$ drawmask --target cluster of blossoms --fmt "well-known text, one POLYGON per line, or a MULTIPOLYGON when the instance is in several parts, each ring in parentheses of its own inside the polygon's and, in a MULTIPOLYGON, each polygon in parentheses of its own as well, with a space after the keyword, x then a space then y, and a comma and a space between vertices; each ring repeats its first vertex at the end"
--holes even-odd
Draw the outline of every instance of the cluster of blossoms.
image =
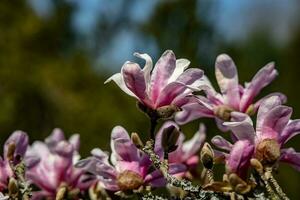
POLYGON ((255 98, 278 74, 273 63, 269 63, 258 72, 251 81, 243 86, 239 84, 236 66, 230 57, 224 54, 218 56, 215 65, 215 71, 217 82, 220 88, 220 94, 215 90, 201 69, 195 68, 187 69, 190 63, 187 59, 177 59, 172 51, 166 50, 154 66, 150 55, 137 53, 133 55, 145 60, 145 65, 142 69, 137 63, 125 62, 120 72, 112 76, 106 82, 114 81, 123 91, 137 99, 139 108, 148 116, 151 125, 148 140, 144 143, 137 132, 129 134, 121 125, 113 128, 111 135, 111 153, 96 148, 92 150, 90 157, 79 159, 79 134, 74 134, 69 140, 65 140, 64 133, 56 128, 44 142, 37 141, 30 145, 26 133, 19 131, 14 132, 4 145, 4 154, 0 161, 0 199, 57 199, 100 199, 129 198, 133 196, 144 199, 164 199, 164 197, 153 194, 159 187, 169 190, 171 198, 208 199, 213 197, 217 199, 288 199, 272 175, 272 171, 278 168, 279 161, 287 163, 300 171, 300 154, 292 148, 285 148, 283 144, 300 132, 300 120, 291 120, 292 108, 284 105, 286 98, 282 93, 272 93, 255 102, 255 98), (186 140, 179 126, 200 118, 214 118, 221 134, 213 137, 211 141, 213 148, 206 141, 205 127, 202 123, 191 139, 186 140), (222 163, 225 167, 222 180, 214 180, 213 166, 222 163), (192 180, 199 180, 201 185, 193 185, 192 180), (251 117, 256 119, 255 128, 251 117), (203 95, 195 95, 201 90, 203 95), (163 122, 159 130, 156 126, 163 122))

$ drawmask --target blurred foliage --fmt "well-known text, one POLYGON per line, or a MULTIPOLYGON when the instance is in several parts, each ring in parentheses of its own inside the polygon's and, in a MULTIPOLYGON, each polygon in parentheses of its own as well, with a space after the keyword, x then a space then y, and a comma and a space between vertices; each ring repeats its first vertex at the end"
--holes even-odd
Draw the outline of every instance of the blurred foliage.
MULTIPOLYGON (((71 4, 64 1, 54 1, 55 9, 51 18, 43 19, 35 14, 26 1, 11 1, 5 0, 0 3, 0 127, 1 134, 0 141, 2 144, 9 134, 18 128, 29 133, 31 141, 44 138, 56 127, 60 127, 69 135, 76 132, 81 134, 82 148, 82 154, 87 155, 92 148, 99 147, 109 150, 110 131, 116 125, 123 125, 129 132, 136 131, 147 137, 148 125, 147 118, 135 108, 135 100, 126 95, 113 84, 106 85, 102 83, 112 74, 104 66, 100 66, 100 72, 94 67, 93 54, 82 46, 71 27, 71 18, 74 8, 71 4)), ((200 65, 215 84, 214 71, 214 59, 220 53, 225 52, 232 56, 238 66, 240 82, 250 81, 258 69, 270 61, 275 61, 280 75, 273 84, 264 90, 262 96, 270 92, 277 91, 285 93, 288 98, 288 104, 294 108, 293 118, 300 118, 300 99, 298 83, 300 71, 300 61, 299 57, 300 45, 300 30, 295 30, 288 44, 278 47, 266 33, 258 30, 242 43, 235 44, 222 41, 222 36, 215 33, 212 25, 204 19, 211 6, 211 2, 200 3, 202 12, 200 16, 197 7, 199 0, 181 1, 164 1, 158 4, 149 20, 141 24, 132 24, 127 21, 128 9, 133 1, 124 2, 124 13, 120 13, 115 23, 110 24, 109 19, 101 21, 98 25, 99 37, 95 42, 95 51, 105 48, 108 41, 112 39, 120 26, 130 26, 155 39, 159 54, 166 49, 173 49, 176 55, 190 59, 193 67, 200 65)), ((292 199, 300 199, 297 183, 300 179, 299 173, 292 169, 284 166, 278 173, 279 181, 292 199)), ((207 125, 208 138, 219 133, 212 119, 199 120, 207 125)), ((188 138, 197 130, 199 121, 183 126, 188 138)), ((289 143, 300 151, 299 138, 289 143)))

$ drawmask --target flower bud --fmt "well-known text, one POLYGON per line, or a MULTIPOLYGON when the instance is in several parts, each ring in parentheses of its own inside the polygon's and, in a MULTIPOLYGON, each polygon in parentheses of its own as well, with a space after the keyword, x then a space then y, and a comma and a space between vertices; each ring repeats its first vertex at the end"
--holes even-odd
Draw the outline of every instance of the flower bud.
POLYGON ((14 143, 10 143, 8 146, 7 155, 6 155, 9 161, 13 161, 14 159, 14 155, 16 148, 16 144, 14 143))
POLYGON ((229 176, 229 181, 230 183, 234 188, 238 185, 247 185, 247 183, 243 180, 236 174, 235 173, 231 173, 229 176))
POLYGON ((266 139, 257 144, 255 157, 263 164, 273 164, 277 161, 280 156, 280 147, 277 141, 273 139, 266 139))
POLYGON ((125 170, 125 171, 119 174, 117 178, 117 183, 121 191, 132 190, 139 188, 143 183, 143 179, 140 175, 135 172, 129 170, 125 170))
POLYGON ((230 107, 225 105, 221 105, 217 107, 214 110, 214 114, 219 118, 225 121, 229 121, 231 117, 231 112, 232 112, 235 110, 230 107))
POLYGON ((131 135, 131 139, 132 141, 138 149, 140 149, 144 147, 144 145, 138 134, 139 133, 133 132, 131 135))
POLYGON ((203 147, 202 146, 201 154, 200 159, 201 157, 201 161, 204 167, 208 169, 212 169, 214 162, 214 153, 212 148, 209 143, 205 143, 203 147))
POLYGON ((177 146, 176 144, 179 136, 180 134, 179 130, 174 126, 173 125, 164 129, 162 135, 162 140, 161 140, 164 151, 169 153, 176 150, 177 146))
POLYGON ((156 113, 158 117, 159 118, 166 119, 172 117, 174 113, 180 110, 176 105, 166 105, 168 106, 163 106, 159 108, 157 108, 156 113))
POLYGON ((59 187, 59 188, 56 194, 56 198, 54 199, 58 200, 62 200, 65 199, 66 191, 67 193, 67 188, 65 187, 59 187))
POLYGON ((250 116, 254 115, 255 113, 255 109, 254 104, 251 104, 247 109, 245 113, 249 115, 250 116))
POLYGON ((8 186, 9 196, 16 196, 18 195, 18 191, 19 189, 17 180, 15 178, 11 177, 9 180, 8 186))

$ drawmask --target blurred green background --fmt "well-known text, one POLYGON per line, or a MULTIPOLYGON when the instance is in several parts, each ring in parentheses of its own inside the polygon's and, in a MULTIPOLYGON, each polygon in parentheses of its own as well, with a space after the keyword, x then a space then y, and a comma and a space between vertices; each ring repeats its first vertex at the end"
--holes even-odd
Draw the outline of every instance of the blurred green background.
MULTIPOLYGON (((19 128, 29 133, 31 141, 45 138, 55 126, 61 128, 68 134, 81 133, 81 152, 85 157, 93 147, 99 147, 109 151, 110 130, 116 125, 123 125, 129 132, 137 131, 147 138, 148 122, 143 113, 137 111, 134 99, 126 95, 114 84, 103 85, 106 78, 119 71, 123 63, 127 60, 139 61, 131 55, 135 51, 148 53, 156 60, 165 49, 172 49, 177 56, 190 59, 193 67, 201 67, 215 84, 214 63, 217 54, 228 53, 235 61, 239 71, 240 83, 250 81, 253 75, 264 65, 270 61, 275 61, 280 75, 272 84, 263 91, 262 96, 270 92, 277 91, 285 93, 288 98, 288 104, 294 108, 293 118, 300 118, 300 89, 299 85, 300 65, 300 2, 296 0, 268 0, 236 1, 232 0, 180 1, 176 0, 164 1, 155 0, 143 1, 138 0, 118 1, 94 0, 3 0, 0 4, 0 119, 1 144, 3 143, 10 133, 19 128)), ((292 199, 300 199, 299 189, 300 174, 284 164, 277 175, 283 188, 292 199)), ((183 127, 188 137, 195 132, 200 121, 206 122, 208 138, 219 133, 211 119, 197 121, 183 127)), ((287 145, 300 150, 299 136, 287 145)))

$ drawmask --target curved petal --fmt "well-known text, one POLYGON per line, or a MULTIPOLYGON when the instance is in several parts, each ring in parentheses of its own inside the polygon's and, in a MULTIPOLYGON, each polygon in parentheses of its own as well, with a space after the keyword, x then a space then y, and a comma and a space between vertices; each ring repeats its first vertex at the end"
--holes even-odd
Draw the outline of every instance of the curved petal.
POLYGON ((283 130, 288 123, 292 113, 292 108, 285 106, 277 106, 268 112, 263 121, 261 129, 261 132, 257 133, 258 140, 262 140, 267 138, 271 139, 275 139, 279 142, 280 135, 283 130))
POLYGON ((203 124, 200 124, 199 127, 199 129, 194 135, 191 139, 183 143, 183 144, 182 148, 184 153, 183 158, 183 160, 186 160, 190 158, 196 154, 202 147, 206 138, 205 127, 203 124))
POLYGON ((124 128, 120 126, 117 126, 113 128, 111 136, 111 146, 112 152, 111 157, 111 161, 114 165, 117 164, 117 160, 133 161, 137 160, 139 158, 138 154, 138 150, 134 144, 132 142, 127 132, 124 128))
POLYGON ((258 110, 257 117, 257 121, 256 128, 257 134, 260 134, 261 132, 262 125, 266 116, 272 108, 273 108, 282 104, 282 100, 279 95, 278 97, 276 94, 276 96, 272 96, 262 101, 261 102, 260 106, 258 110))
POLYGON ((273 81, 274 79, 278 74, 277 69, 276 71, 274 62, 270 62, 272 63, 269 63, 257 72, 257 73, 251 81, 245 88, 244 93, 241 99, 240 105, 240 109, 242 112, 246 112, 245 111, 250 104, 251 104, 253 100, 259 93, 262 89, 273 81))
POLYGON ((300 153, 295 151, 293 148, 288 148, 290 149, 282 149, 281 152, 281 156, 280 160, 281 162, 285 162, 289 164, 297 170, 300 171, 300 153))
POLYGON ((250 160, 254 151, 254 147, 249 141, 245 140, 239 140, 234 144, 232 149, 226 161, 226 166, 227 170, 231 172, 236 173, 241 177, 244 178, 247 173, 247 170, 249 166, 250 162, 250 160))
POLYGON ((69 143, 73 146, 74 150, 79 151, 80 143, 80 135, 78 134, 73 134, 69 139, 69 143))
POLYGON ((129 62, 128 61, 123 65, 121 74, 122 73, 124 81, 128 89, 133 92, 136 96, 142 100, 146 99, 147 97, 146 88, 146 84, 144 74, 140 67, 137 63, 129 62))
POLYGON ((138 99, 138 98, 132 91, 128 89, 124 81, 123 77, 121 73, 117 73, 113 75, 104 82, 104 84, 105 84, 111 81, 114 81, 120 88, 122 90, 127 94, 138 99))
POLYGON ((190 64, 190 61, 186 59, 177 59, 176 62, 176 67, 173 73, 169 79, 168 83, 170 83, 176 80, 184 71, 190 64))
POLYGON ((255 132, 254 128, 253 127, 253 123, 250 117, 247 115, 243 113, 236 112, 232 112, 231 114, 231 118, 232 122, 224 122, 223 125, 228 127, 234 134, 239 140, 247 140, 251 142, 252 143, 254 142, 255 132))
POLYGON ((284 128, 282 132, 279 136, 279 142, 281 145, 285 144, 288 140, 297 135, 300 133, 300 119, 296 119, 298 120, 293 120, 289 122, 287 126, 284 128))
POLYGON ((176 113, 175 115, 175 119, 176 123, 181 124, 185 124, 196 119, 204 117, 208 117, 213 118, 214 116, 213 111, 209 109, 205 106, 197 102, 193 103, 190 103, 185 105, 181 107, 182 111, 176 113))
POLYGON ((233 108, 238 109, 239 107, 240 96, 239 93, 239 88, 237 70, 235 65, 233 61, 229 56, 225 54, 222 54, 217 57, 215 65, 215 69, 216 77, 218 84, 225 99, 225 103, 233 108))
POLYGON ((279 92, 273 92, 275 93, 270 93, 270 94, 264 97, 257 101, 254 105, 255 111, 258 110, 258 109, 264 101, 271 97, 276 96, 280 98, 281 102, 281 104, 282 104, 286 103, 287 99, 287 97, 283 94, 279 92))
POLYGON ((143 69, 141 70, 143 71, 146 83, 147 90, 147 94, 149 94, 150 89, 151 73, 153 67, 153 63, 151 57, 147 54, 141 54, 137 52, 135 52, 134 55, 135 56, 137 57, 145 60, 145 65, 143 69))
POLYGON ((151 80, 151 84, 150 97, 154 103, 156 101, 161 91, 168 83, 169 79, 173 73, 176 67, 176 58, 172 50, 166 50, 157 62, 152 72, 151 80))
POLYGON ((219 148, 224 150, 229 151, 232 149, 233 145, 228 141, 226 139, 219 135, 215 136, 214 136, 211 141, 215 146, 219 148))

